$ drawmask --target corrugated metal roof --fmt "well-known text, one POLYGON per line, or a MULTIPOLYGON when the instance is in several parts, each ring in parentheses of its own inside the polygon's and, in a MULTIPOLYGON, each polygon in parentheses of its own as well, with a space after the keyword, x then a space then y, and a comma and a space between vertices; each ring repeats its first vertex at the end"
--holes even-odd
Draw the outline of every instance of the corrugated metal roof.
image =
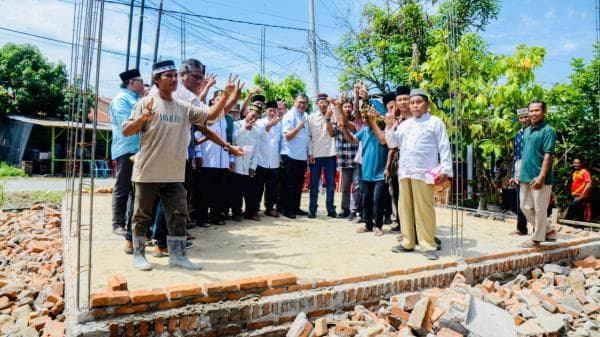
MULTIPOLYGON (((31 124, 43 126, 48 127, 53 127, 70 128, 74 127, 79 128, 81 127, 81 123, 76 123, 65 121, 54 120, 40 119, 22 116, 11 115, 7 118, 31 124)), ((112 131, 110 123, 97 122, 97 130, 101 130, 112 131)), ((85 123, 85 128, 89 130, 93 129, 93 124, 85 123)))

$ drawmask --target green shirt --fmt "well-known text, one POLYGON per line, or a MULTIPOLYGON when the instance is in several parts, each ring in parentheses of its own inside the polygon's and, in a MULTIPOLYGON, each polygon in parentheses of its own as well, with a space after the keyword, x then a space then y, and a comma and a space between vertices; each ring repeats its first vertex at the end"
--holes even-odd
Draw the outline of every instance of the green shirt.
MULTIPOLYGON (((530 183, 540 174, 545 154, 553 154, 557 137, 555 131, 544 121, 541 125, 528 127, 524 133, 523 145, 521 155, 522 161, 520 175, 520 181, 524 183, 530 183)), ((553 185, 553 177, 552 166, 551 166, 546 176, 544 185, 553 185)))

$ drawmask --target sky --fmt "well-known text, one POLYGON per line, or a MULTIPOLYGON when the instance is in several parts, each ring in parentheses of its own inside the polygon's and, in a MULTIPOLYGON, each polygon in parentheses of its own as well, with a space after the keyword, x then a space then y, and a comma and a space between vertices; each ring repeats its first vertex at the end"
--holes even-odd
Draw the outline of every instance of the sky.
MULTIPOLYGON (((596 39, 595 0, 514 0, 501 2, 501 14, 481 34, 493 52, 507 54, 514 52, 516 46, 522 43, 546 48, 545 64, 536 74, 536 80, 546 87, 569 80, 571 58, 577 57, 589 61, 592 56, 592 46, 596 39)), ((169 13, 162 16, 158 59, 173 59, 177 65, 181 62, 183 49, 186 57, 195 57, 207 66, 207 72, 217 74, 217 86, 222 85, 230 72, 236 73, 250 86, 254 75, 260 72, 261 26, 195 17, 187 17, 185 23, 185 49, 182 43, 181 34, 182 20, 179 14, 169 13)), ((0 45, 10 42, 35 44, 51 62, 64 62, 68 70, 71 63, 71 46, 57 41, 70 42, 73 34, 74 0, 0 0, 0 45), (18 31, 59 40, 53 41, 14 32, 18 31)), ((208 0, 164 0, 164 9, 174 11, 295 28, 308 29, 308 0, 240 0, 236 1, 208 0)), ((318 38, 319 90, 334 95, 338 89, 339 64, 326 52, 336 45, 346 30, 345 24, 358 25, 361 7, 369 0, 314 0, 316 29, 318 38)), ((308 33, 304 30, 265 27, 265 76, 277 81, 289 74, 297 74, 307 85, 307 93, 313 93, 312 77, 310 71, 308 33)), ((111 97, 117 93, 119 84, 118 74, 125 70, 129 9, 128 5, 106 3, 102 47, 110 52, 101 53, 100 96, 111 97)), ((153 55, 158 11, 147 9, 144 14, 140 69, 145 78, 149 79, 153 55)), ((134 13, 130 67, 134 67, 140 13, 138 8, 134 13)), ((157 8, 159 0, 146 0, 146 5, 157 8)), ((129 2, 129 0, 107 0, 111 2, 129 2)), ((384 0, 373 0, 378 4, 384 0)))

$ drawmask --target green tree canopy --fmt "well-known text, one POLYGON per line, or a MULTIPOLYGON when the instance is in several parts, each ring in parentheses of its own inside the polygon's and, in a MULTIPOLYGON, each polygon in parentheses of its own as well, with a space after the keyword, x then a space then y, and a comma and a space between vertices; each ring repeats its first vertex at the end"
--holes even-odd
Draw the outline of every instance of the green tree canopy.
POLYGON ((29 45, 20 45, 8 43, 0 48, 0 114, 36 115, 41 114, 51 117, 56 117, 64 103, 64 97, 63 90, 67 82, 67 76, 65 67, 62 63, 54 64, 47 61, 36 47, 29 45))
MULTIPOLYGON (((254 85, 263 87, 265 97, 267 101, 283 99, 285 101, 288 107, 292 106, 296 95, 300 93, 306 93, 306 84, 297 76, 292 74, 288 75, 279 82, 265 78, 262 78, 258 73, 254 78, 254 85)), ((246 90, 243 96, 247 95, 248 90, 246 90)))

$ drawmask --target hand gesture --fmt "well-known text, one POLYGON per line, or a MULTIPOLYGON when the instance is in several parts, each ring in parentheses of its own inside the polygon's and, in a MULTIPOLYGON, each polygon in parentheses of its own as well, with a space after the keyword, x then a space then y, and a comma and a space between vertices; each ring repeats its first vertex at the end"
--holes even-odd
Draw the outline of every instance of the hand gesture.
POLYGON ((385 117, 386 127, 387 128, 389 129, 393 127, 394 122, 395 118, 395 113, 392 112, 388 112, 385 117))
POLYGON ((244 155, 244 152, 242 148, 238 146, 230 146, 229 153, 237 157, 244 155))
POLYGON ((439 173, 434 176, 434 182, 437 186, 438 185, 444 182, 448 179, 448 175, 444 173, 439 173))
MULTIPOLYGON (((371 121, 375 122, 377 117, 379 116, 378 112, 376 111, 372 105, 370 105, 368 109, 367 117, 369 121, 371 121)), ((386 119, 387 121, 387 118, 386 119)))
POLYGON ((205 77, 205 79, 204 79, 206 83, 205 85, 210 88, 211 87, 216 84, 216 79, 217 75, 212 73, 208 73, 205 77))
POLYGON ((271 126, 275 126, 280 120, 280 117, 276 116, 272 118, 267 124, 267 125, 273 127, 271 126))
POLYGON ((246 122, 245 128, 248 130, 252 129, 252 128, 254 125, 256 121, 255 119, 254 121, 250 122, 246 122))
POLYGON ((249 96, 253 96, 258 94, 262 94, 264 92, 263 88, 259 87, 253 87, 249 92, 249 96))
POLYGON ((238 74, 234 75, 230 73, 228 80, 224 87, 224 96, 229 97, 235 92, 236 88, 235 82, 236 82, 238 78, 238 74))
POLYGON ((359 91, 359 95, 363 100, 367 100, 368 98, 368 90, 365 84, 363 83, 361 83, 361 86, 359 91))
POLYGON ((329 105, 327 110, 325 114, 326 119, 327 118, 331 118, 333 114, 334 110, 333 105, 329 105))
POLYGON ((237 81, 237 82, 235 94, 236 102, 241 96, 242 90, 245 85, 245 82, 242 82, 240 85, 240 80, 237 81))
POLYGON ((361 84, 360 81, 356 81, 354 84, 353 88, 355 96, 358 96, 361 88, 361 84))
POLYGON ((514 187, 514 186, 519 185, 520 181, 519 183, 519 178, 515 177, 509 180, 509 184, 514 187))
POLYGON ((143 109, 142 115, 142 119, 145 121, 147 121, 153 118, 154 113, 153 112, 153 98, 152 96, 147 104, 143 109))

